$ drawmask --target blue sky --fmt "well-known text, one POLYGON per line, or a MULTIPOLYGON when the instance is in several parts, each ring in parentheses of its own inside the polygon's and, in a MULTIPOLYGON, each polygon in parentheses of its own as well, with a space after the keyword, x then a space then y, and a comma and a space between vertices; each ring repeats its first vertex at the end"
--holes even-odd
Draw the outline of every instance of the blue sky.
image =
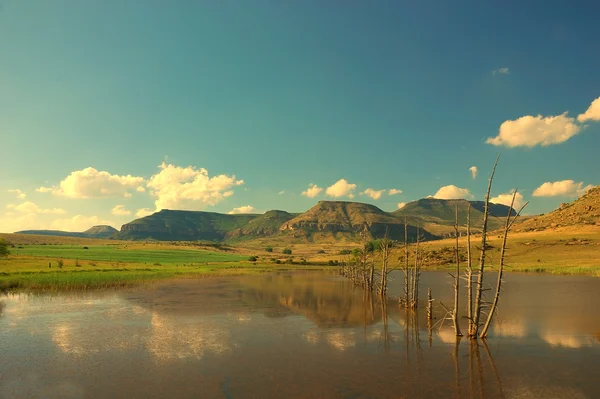
POLYGON ((590 1, 566 2, 396 1, 355 2, 329 1, 102 1, 1 0, 0 11, 0 232, 32 228, 83 229, 98 223, 121 224, 160 208, 204 210, 220 212, 279 209, 301 213, 323 198, 369 202, 391 212, 400 204, 431 195, 482 199, 495 155, 502 154, 492 194, 500 202, 511 189, 519 188, 530 213, 547 212, 600 183, 598 153, 600 146, 600 99, 600 55, 596 34, 600 4, 590 1), (473 165, 479 169, 475 179, 469 170, 473 165), (390 196, 389 189, 403 190, 390 196), (319 187, 307 192, 310 183, 319 187))

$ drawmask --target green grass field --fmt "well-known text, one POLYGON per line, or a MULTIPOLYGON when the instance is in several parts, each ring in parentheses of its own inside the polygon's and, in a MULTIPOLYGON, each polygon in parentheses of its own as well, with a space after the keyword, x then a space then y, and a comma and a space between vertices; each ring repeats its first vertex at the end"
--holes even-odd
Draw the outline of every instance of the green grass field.
POLYGON ((30 245, 19 248, 14 248, 10 251, 15 255, 38 257, 46 257, 51 262, 61 258, 93 261, 156 264, 182 264, 214 262, 237 262, 247 260, 247 256, 236 254, 189 249, 154 248, 150 249, 130 248, 119 245, 86 246, 78 245, 30 245))

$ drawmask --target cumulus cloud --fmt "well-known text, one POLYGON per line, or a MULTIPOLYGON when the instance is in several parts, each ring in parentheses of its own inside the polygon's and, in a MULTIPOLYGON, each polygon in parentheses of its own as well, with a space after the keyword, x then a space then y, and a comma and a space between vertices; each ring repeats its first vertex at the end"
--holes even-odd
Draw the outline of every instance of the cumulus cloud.
POLYGON ((26 193, 25 193, 19 189, 10 189, 6 191, 10 193, 16 194, 16 198, 19 199, 25 199, 26 197, 26 193))
POLYGON ((497 69, 496 69, 492 71, 493 76, 494 75, 498 74, 502 74, 506 75, 510 74, 510 71, 508 67, 502 67, 497 69))
POLYGON ((600 121, 600 97, 598 97, 598 98, 594 100, 586 111, 585 113, 581 114, 577 118, 579 122, 583 122, 591 120, 592 121, 600 121))
POLYGON ((323 191, 323 188, 319 187, 315 184, 309 184, 309 185, 308 189, 302 192, 301 194, 309 198, 313 198, 323 191))
POLYGON ((581 127, 575 123, 575 119, 567 116, 566 112, 560 115, 544 117, 540 115, 536 116, 524 116, 515 120, 508 120, 502 123, 500 127, 498 136, 487 138, 486 143, 496 146, 517 147, 533 147, 538 145, 547 146, 564 142, 576 135, 580 132, 581 127))
POLYGON ((345 179, 341 179, 326 189, 326 193, 328 196, 336 198, 346 196, 350 198, 354 198, 354 193, 352 192, 356 189, 356 184, 348 183, 345 179))
POLYGON ((563 181, 546 182, 534 190, 533 196, 538 197, 553 197, 557 196, 570 197, 578 197, 584 194, 589 190, 595 186, 591 185, 584 186, 584 182, 575 182, 572 180, 561 180, 563 181))
POLYGON ((469 169, 470 173, 471 171, 472 179, 476 179, 478 172, 478 168, 475 166, 471 166, 469 169))
POLYGON ((454 185, 450 185, 446 186, 443 186, 431 197, 439 199, 464 199, 473 197, 469 190, 465 188, 460 188, 454 185))
POLYGON ((53 221, 51 225, 52 229, 67 231, 72 231, 77 232, 84 231, 96 225, 110 225, 114 227, 114 225, 112 222, 101 219, 97 216, 89 216, 77 215, 70 218, 60 219, 53 221))
POLYGON ((138 186, 136 189, 137 192, 142 193, 146 191, 146 189, 142 186, 138 186))
POLYGON ((154 213, 153 210, 152 210, 148 208, 141 208, 136 211, 136 217, 141 218, 150 215, 154 213))
POLYGON ((397 208, 399 209, 402 209, 406 204, 406 202, 400 202, 397 204, 397 208))
POLYGON ((111 213, 114 215, 119 216, 126 216, 131 215, 132 212, 131 211, 126 209, 124 205, 117 205, 112 209, 111 213))
POLYGON ((220 202, 226 197, 233 195, 232 188, 243 184, 244 180, 237 180, 235 176, 221 175, 210 177, 207 170, 203 168, 199 169, 193 166, 181 167, 163 162, 159 167, 160 171, 149 179, 147 186, 151 191, 151 195, 156 197, 155 205, 157 211, 163 209, 197 210, 203 209, 207 206, 213 206, 220 202))
POLYGON ((248 206, 243 206, 235 208, 234 208, 227 214, 239 214, 256 213, 256 209, 252 206, 250 205, 246 205, 248 206))
MULTIPOLYGON (((500 204, 508 206, 511 206, 514 190, 499 195, 490 199, 490 203, 500 204)), ((513 209, 519 210, 525 202, 522 194, 518 192, 515 197, 515 201, 513 207, 513 209)))
POLYGON ((389 189, 388 191, 388 195, 397 195, 402 194, 403 191, 399 189, 389 189))
POLYGON ((25 202, 17 205, 11 204, 7 204, 7 208, 23 213, 30 214, 62 214, 67 213, 62 209, 57 208, 45 209, 41 208, 34 203, 30 201, 25 202))
POLYGON ((359 194, 364 195, 366 195, 370 197, 375 200, 378 200, 382 195, 385 191, 386 190, 376 190, 369 188, 368 188, 359 194))
POLYGON ((78 170, 70 173, 65 179, 60 182, 58 187, 40 187, 35 191, 42 192, 51 192, 55 195, 63 196, 71 198, 92 198, 115 197, 125 197, 130 196, 128 190, 137 188, 144 182, 144 178, 130 175, 114 175, 104 171, 99 171, 91 167, 82 170, 78 170))

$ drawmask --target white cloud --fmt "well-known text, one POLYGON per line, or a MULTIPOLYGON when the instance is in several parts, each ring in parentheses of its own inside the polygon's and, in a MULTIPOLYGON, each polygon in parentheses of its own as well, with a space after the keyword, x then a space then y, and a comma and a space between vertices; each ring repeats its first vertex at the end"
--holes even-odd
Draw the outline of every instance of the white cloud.
POLYGON ((502 67, 497 69, 496 69, 492 71, 493 76, 494 75, 499 74, 503 74, 505 75, 510 74, 510 71, 508 67, 502 67))
POLYGON ((236 180, 235 176, 220 175, 209 177, 207 169, 190 166, 184 168, 162 162, 160 166, 160 172, 152 176, 146 186, 151 189, 151 194, 156 197, 155 205, 157 211, 163 209, 194 210, 204 209, 208 205, 213 206, 220 202, 226 197, 234 195, 230 188, 243 184, 244 180, 236 180))
POLYGON ((142 186, 138 186, 136 189, 137 192, 142 193, 146 191, 146 189, 142 186))
POLYGON ((112 209, 111 213, 114 215, 119 216, 126 216, 131 215, 132 212, 131 211, 126 209, 124 205, 117 205, 112 209))
POLYGON ((4 217, 0 217, 0 232, 8 233, 12 233, 17 231, 35 229, 39 229, 39 223, 37 218, 37 214, 33 213, 21 214, 17 215, 13 212, 7 212, 4 217))
POLYGON ((84 231, 96 225, 110 225, 114 227, 114 223, 101 219, 97 216, 89 216, 77 215, 70 218, 60 219, 56 220, 51 223, 51 228, 53 229, 66 231, 79 232, 84 231))
POLYGON ((397 204, 397 208, 399 209, 402 209, 406 204, 406 202, 400 202, 397 204))
MULTIPOLYGON (((512 201, 514 190, 499 195, 490 199, 491 204, 492 203, 505 205, 510 207, 512 201)), ((517 192, 514 203, 513 208, 518 211, 525 202, 522 193, 517 192)))
POLYGON ((281 195, 285 194, 285 191, 281 191, 277 194, 281 195))
POLYGON ((470 173, 471 171, 472 179, 476 179, 478 172, 478 168, 475 166, 471 166, 469 169, 470 173))
POLYGON ((7 209, 12 209, 18 211, 22 213, 31 214, 62 214, 67 213, 62 209, 57 208, 45 209, 41 208, 34 203, 30 201, 25 202, 18 205, 11 204, 7 205, 7 209))
POLYGON ((376 190, 369 188, 368 188, 359 194, 364 195, 366 195, 370 197, 375 200, 378 200, 382 195, 385 191, 386 190, 376 190))
POLYGON ((553 197, 557 196, 572 197, 577 197, 582 195, 595 186, 591 185, 588 185, 584 187, 583 182, 575 182, 572 180, 562 180, 564 181, 546 182, 534 190, 533 196, 538 197, 553 197))
POLYGON ((336 198, 346 196, 350 198, 354 198, 354 194, 353 192, 357 185, 349 183, 344 179, 340 179, 335 183, 327 188, 326 193, 328 196, 336 198))
POLYGON ((150 215, 154 213, 151 209, 147 208, 141 208, 136 211, 136 217, 141 218, 150 215))
POLYGON ((241 214, 252 213, 256 213, 256 209, 252 206, 250 205, 246 205, 248 206, 245 206, 234 208, 229 212, 227 213, 230 214, 241 214))
POLYGON ((397 195, 402 194, 403 191, 399 189, 389 189, 388 191, 388 195, 397 195))
POLYGON ((460 188, 454 185, 450 185, 446 186, 443 186, 431 197, 439 199, 464 199, 473 197, 469 190, 465 188, 460 188))
POLYGON ((596 121, 600 121, 600 97, 598 97, 598 98, 594 100, 586 111, 585 113, 581 114, 577 118, 579 122, 584 122, 589 120, 596 121))
POLYGON ((323 191, 323 188, 319 187, 315 184, 309 184, 309 186, 307 190, 302 192, 301 194, 309 198, 312 198, 316 197, 319 193, 323 191))
POLYGON ((70 173, 65 179, 60 182, 58 187, 40 187, 35 191, 42 192, 51 192, 55 195, 63 196, 71 198, 91 198, 114 197, 125 197, 129 194, 127 190, 134 189, 144 182, 144 178, 128 175, 113 175, 105 171, 99 171, 91 167, 82 170, 78 170, 70 173))
POLYGON ((25 199, 26 197, 26 193, 25 193, 19 189, 8 189, 7 192, 16 194, 16 198, 19 199, 25 199))
POLYGON ((537 145, 546 146, 562 143, 566 141, 580 132, 581 127, 575 123, 575 119, 567 116, 566 112, 560 115, 543 117, 541 115, 535 116, 524 116, 515 120, 508 120, 502 123, 500 127, 498 136, 487 138, 486 143, 496 146, 517 147, 533 147, 537 145))

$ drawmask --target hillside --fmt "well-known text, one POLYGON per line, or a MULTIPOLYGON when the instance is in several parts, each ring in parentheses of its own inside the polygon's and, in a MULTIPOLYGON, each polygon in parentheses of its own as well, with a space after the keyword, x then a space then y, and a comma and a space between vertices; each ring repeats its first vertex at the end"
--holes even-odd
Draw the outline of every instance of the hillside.
POLYGON ((231 240, 269 236, 278 233, 280 228, 283 224, 296 216, 295 214, 291 214, 287 212, 279 210, 271 210, 262 215, 261 215, 250 221, 245 225, 232 231, 227 232, 226 238, 231 240))
MULTIPOLYGON (((283 233, 292 234, 297 237, 309 237, 317 233, 342 233, 353 236, 363 231, 365 225, 372 236, 376 238, 383 237, 387 228, 391 239, 401 240, 404 236, 404 220, 386 212, 373 205, 355 202, 337 201, 320 201, 313 208, 283 224, 279 230, 283 233)), ((410 242, 416 238, 416 227, 409 225, 408 230, 410 242)), ((423 231, 422 236, 427 239, 437 238, 428 232, 423 231)))
POLYGON ((17 232, 14 234, 42 235, 64 237, 89 238, 109 238, 119 232, 111 226, 103 225, 98 225, 91 228, 83 232, 72 232, 56 230, 26 230, 17 232))
POLYGON ((118 239, 129 240, 146 240, 150 239, 157 240, 189 241, 202 240, 220 241, 224 239, 227 233, 246 225, 252 220, 260 216, 255 214, 238 214, 234 215, 209 212, 193 211, 161 210, 161 211, 123 225, 120 232, 114 236, 118 239))
POLYGON ((527 232, 530 231, 541 231, 552 228, 572 226, 595 225, 600 225, 600 186, 596 186, 578 199, 570 203, 564 203, 557 209, 547 214, 529 218, 513 227, 513 231, 527 232))
MULTIPOLYGON (((435 234, 443 236, 454 233, 454 229, 456 206, 458 206, 459 212, 459 224, 465 228, 467 221, 468 205, 471 204, 471 226, 474 231, 480 230, 483 224, 483 216, 485 203, 482 201, 470 201, 463 199, 447 200, 431 198, 426 198, 408 203, 402 208, 391 213, 397 217, 403 219, 406 214, 409 223, 421 225, 427 230, 435 234)), ((495 229, 501 226, 505 217, 508 215, 509 207, 501 204, 495 204, 491 203, 489 208, 490 216, 488 220, 489 229, 495 229)), ((513 216, 516 212, 512 210, 513 216)))

